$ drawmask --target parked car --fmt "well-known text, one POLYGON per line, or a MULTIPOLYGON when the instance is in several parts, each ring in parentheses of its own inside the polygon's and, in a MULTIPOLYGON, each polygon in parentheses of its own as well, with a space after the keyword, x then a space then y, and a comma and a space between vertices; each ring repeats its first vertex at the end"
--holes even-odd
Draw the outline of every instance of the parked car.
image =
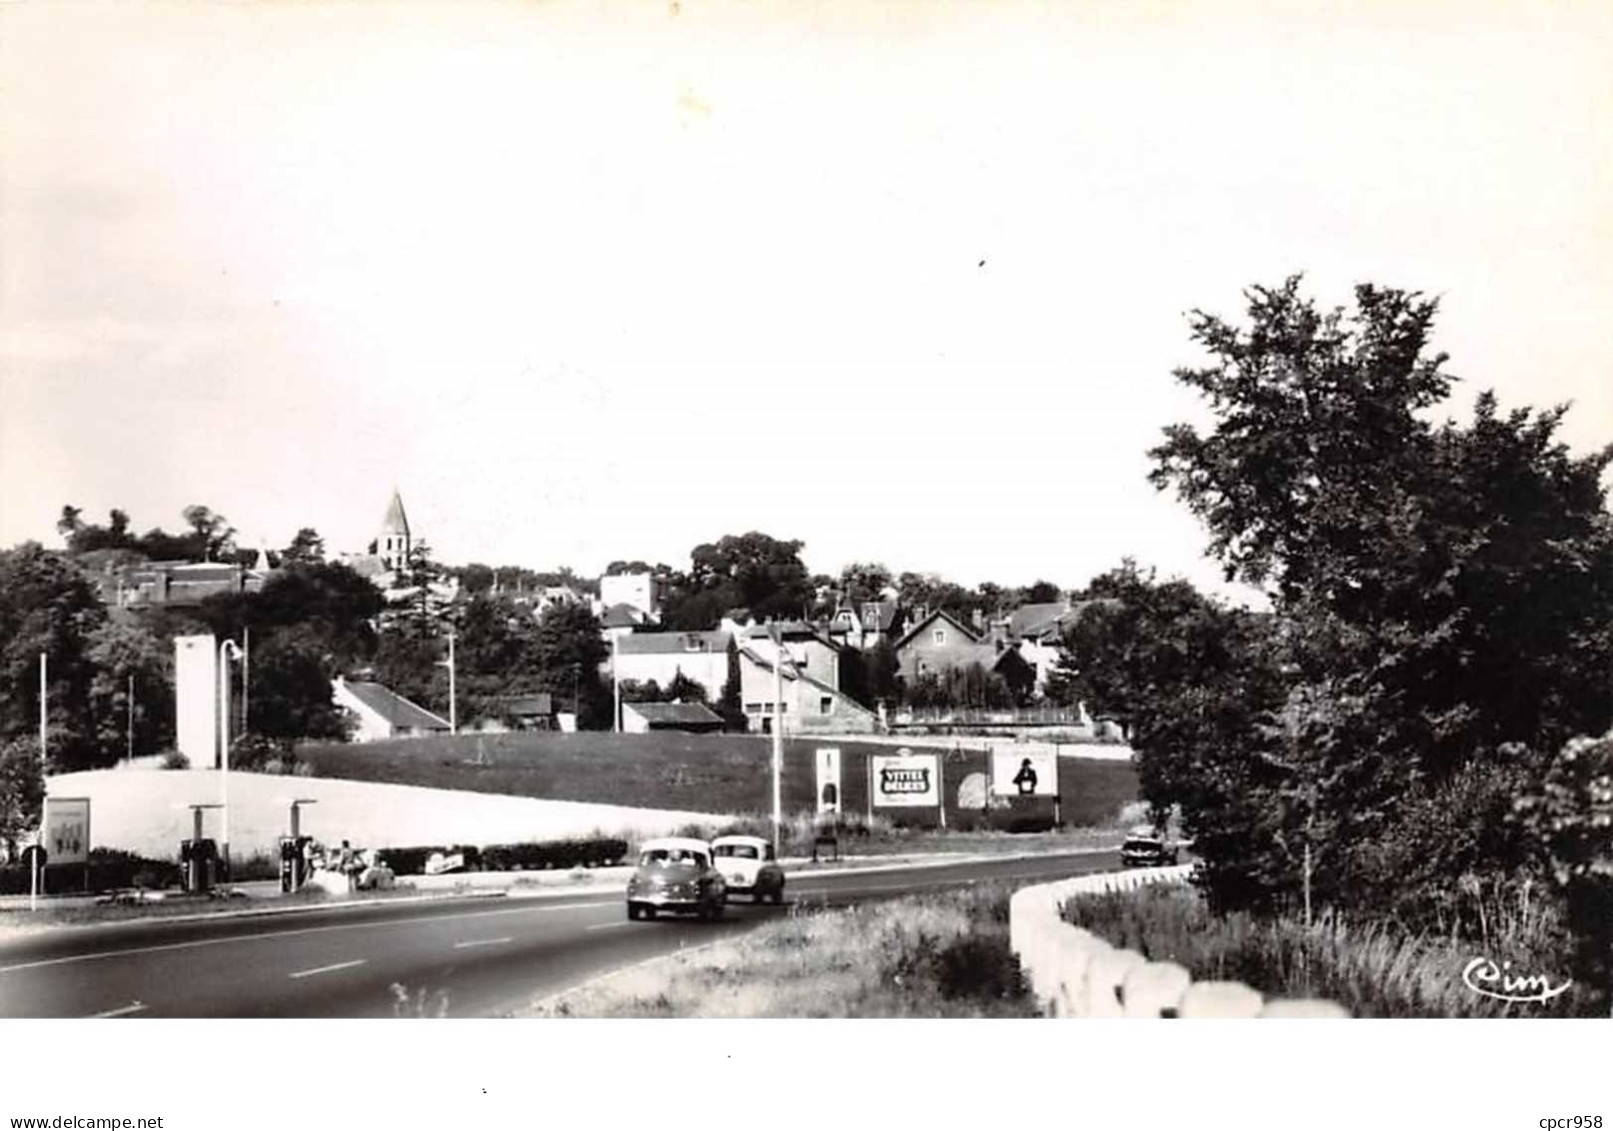
POLYGON ((785 884, 785 874, 776 859, 772 844, 761 837, 742 835, 716 837, 711 843, 717 867, 725 879, 728 896, 747 895, 756 903, 769 901, 775 904, 782 903, 785 884))
POLYGON ((1179 848, 1168 843, 1164 835, 1151 828, 1144 827, 1131 830, 1120 848, 1120 859, 1123 867, 1158 867, 1178 864, 1179 859, 1179 848))
POLYGON ((726 883, 713 862, 711 845, 702 840, 682 837, 650 839, 641 845, 636 869, 627 886, 627 917, 653 919, 660 912, 698 914, 702 919, 716 920, 722 917, 726 900, 726 883))

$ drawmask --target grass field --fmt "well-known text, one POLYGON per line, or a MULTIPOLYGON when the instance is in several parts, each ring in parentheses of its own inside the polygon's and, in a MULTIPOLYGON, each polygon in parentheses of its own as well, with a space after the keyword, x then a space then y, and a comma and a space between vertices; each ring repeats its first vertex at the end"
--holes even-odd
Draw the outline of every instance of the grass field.
POLYGON ((536 1003, 523 1015, 542 1017, 801 1018, 993 1018, 1037 1016, 1008 941, 1007 908, 1013 885, 988 883, 965 890, 911 897, 847 909, 796 913, 692 954, 679 954, 618 973, 555 999, 536 1003))
MULTIPOLYGON (((771 812, 770 739, 757 736, 530 732, 396 740, 358 745, 310 744, 297 751, 319 777, 373 781, 549 799, 723 813, 771 812)), ((813 809, 815 750, 828 745, 841 749, 844 811, 859 814, 867 807, 867 755, 895 753, 893 748, 845 739, 806 738, 785 740, 782 803, 786 813, 813 809)), ((1061 815, 1066 826, 1096 826, 1113 823, 1121 807, 1137 798, 1137 778, 1130 763, 1064 758, 1060 770, 1061 815)), ((978 814, 957 809, 957 790, 968 775, 986 773, 987 752, 951 750, 944 753, 949 825, 966 825, 978 814)), ((934 823, 934 811, 890 809, 880 814, 901 823, 934 823)))

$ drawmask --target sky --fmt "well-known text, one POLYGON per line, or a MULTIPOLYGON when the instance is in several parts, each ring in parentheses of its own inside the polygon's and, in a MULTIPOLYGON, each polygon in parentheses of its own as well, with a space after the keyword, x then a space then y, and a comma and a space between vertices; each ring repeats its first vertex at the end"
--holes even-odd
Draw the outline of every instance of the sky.
POLYGON ((1019 3, 367 3, 42 5, 0 5, 0 545, 56 537, 61 505, 128 510, 137 529, 181 527, 180 509, 200 501, 229 517, 244 545, 280 546, 309 524, 336 550, 360 551, 374 537, 394 485, 438 559, 598 571, 615 558, 686 563, 693 545, 753 529, 800 541, 814 572, 865 559, 976 583, 1080 585, 1127 555, 1230 596, 1186 507, 1147 484, 1148 451, 1168 423, 1206 418, 1171 370, 1201 360, 1188 337, 1189 310, 1241 315, 1243 288, 1305 271, 1309 292, 1332 306, 1364 280, 1440 296, 1435 342, 1461 380, 1451 415, 1492 386, 1506 407, 1575 402, 1561 436, 1582 453, 1613 438, 1613 5, 1588 3, 1019 3))

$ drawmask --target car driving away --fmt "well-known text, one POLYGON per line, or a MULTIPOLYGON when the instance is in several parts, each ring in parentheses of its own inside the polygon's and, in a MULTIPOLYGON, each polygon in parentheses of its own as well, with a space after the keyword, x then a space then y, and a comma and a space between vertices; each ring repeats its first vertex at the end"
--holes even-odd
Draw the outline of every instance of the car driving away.
POLYGON ((1123 867, 1156 867, 1178 864, 1179 851, 1176 846, 1168 844, 1164 835, 1152 828, 1144 826, 1132 829, 1120 848, 1120 860, 1123 867))
POLYGON ((747 895, 756 903, 767 902, 778 904, 783 902, 785 879, 783 870, 776 860, 772 844, 761 837, 745 835, 719 836, 711 842, 716 865, 725 880, 728 896, 747 895))
POLYGON ((649 839, 641 845, 636 869, 627 886, 627 916, 630 920, 653 919, 661 912, 699 915, 702 919, 716 920, 722 917, 726 900, 726 884, 713 863, 711 844, 699 839, 679 837, 649 839))

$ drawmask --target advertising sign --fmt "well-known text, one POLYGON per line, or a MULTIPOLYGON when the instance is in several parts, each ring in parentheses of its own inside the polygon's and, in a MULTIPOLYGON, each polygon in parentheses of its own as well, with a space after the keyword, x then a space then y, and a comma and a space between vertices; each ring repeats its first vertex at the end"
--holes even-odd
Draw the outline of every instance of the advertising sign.
POLYGON ((938 758, 935 754, 913 754, 905 749, 894 755, 874 755, 871 759, 873 798, 875 807, 939 807, 941 801, 938 758))
POLYGON ((1010 747, 992 750, 992 793, 998 796, 1026 796, 1055 797, 1059 796, 1057 755, 1053 751, 1031 752, 1010 747))
POLYGON ((820 814, 841 812, 841 769, 840 750, 836 748, 819 748, 816 752, 816 794, 817 800, 816 811, 820 814))
POLYGON ((49 861, 54 864, 87 864, 90 847, 90 798, 63 798, 51 797, 47 801, 44 845, 49 861))

